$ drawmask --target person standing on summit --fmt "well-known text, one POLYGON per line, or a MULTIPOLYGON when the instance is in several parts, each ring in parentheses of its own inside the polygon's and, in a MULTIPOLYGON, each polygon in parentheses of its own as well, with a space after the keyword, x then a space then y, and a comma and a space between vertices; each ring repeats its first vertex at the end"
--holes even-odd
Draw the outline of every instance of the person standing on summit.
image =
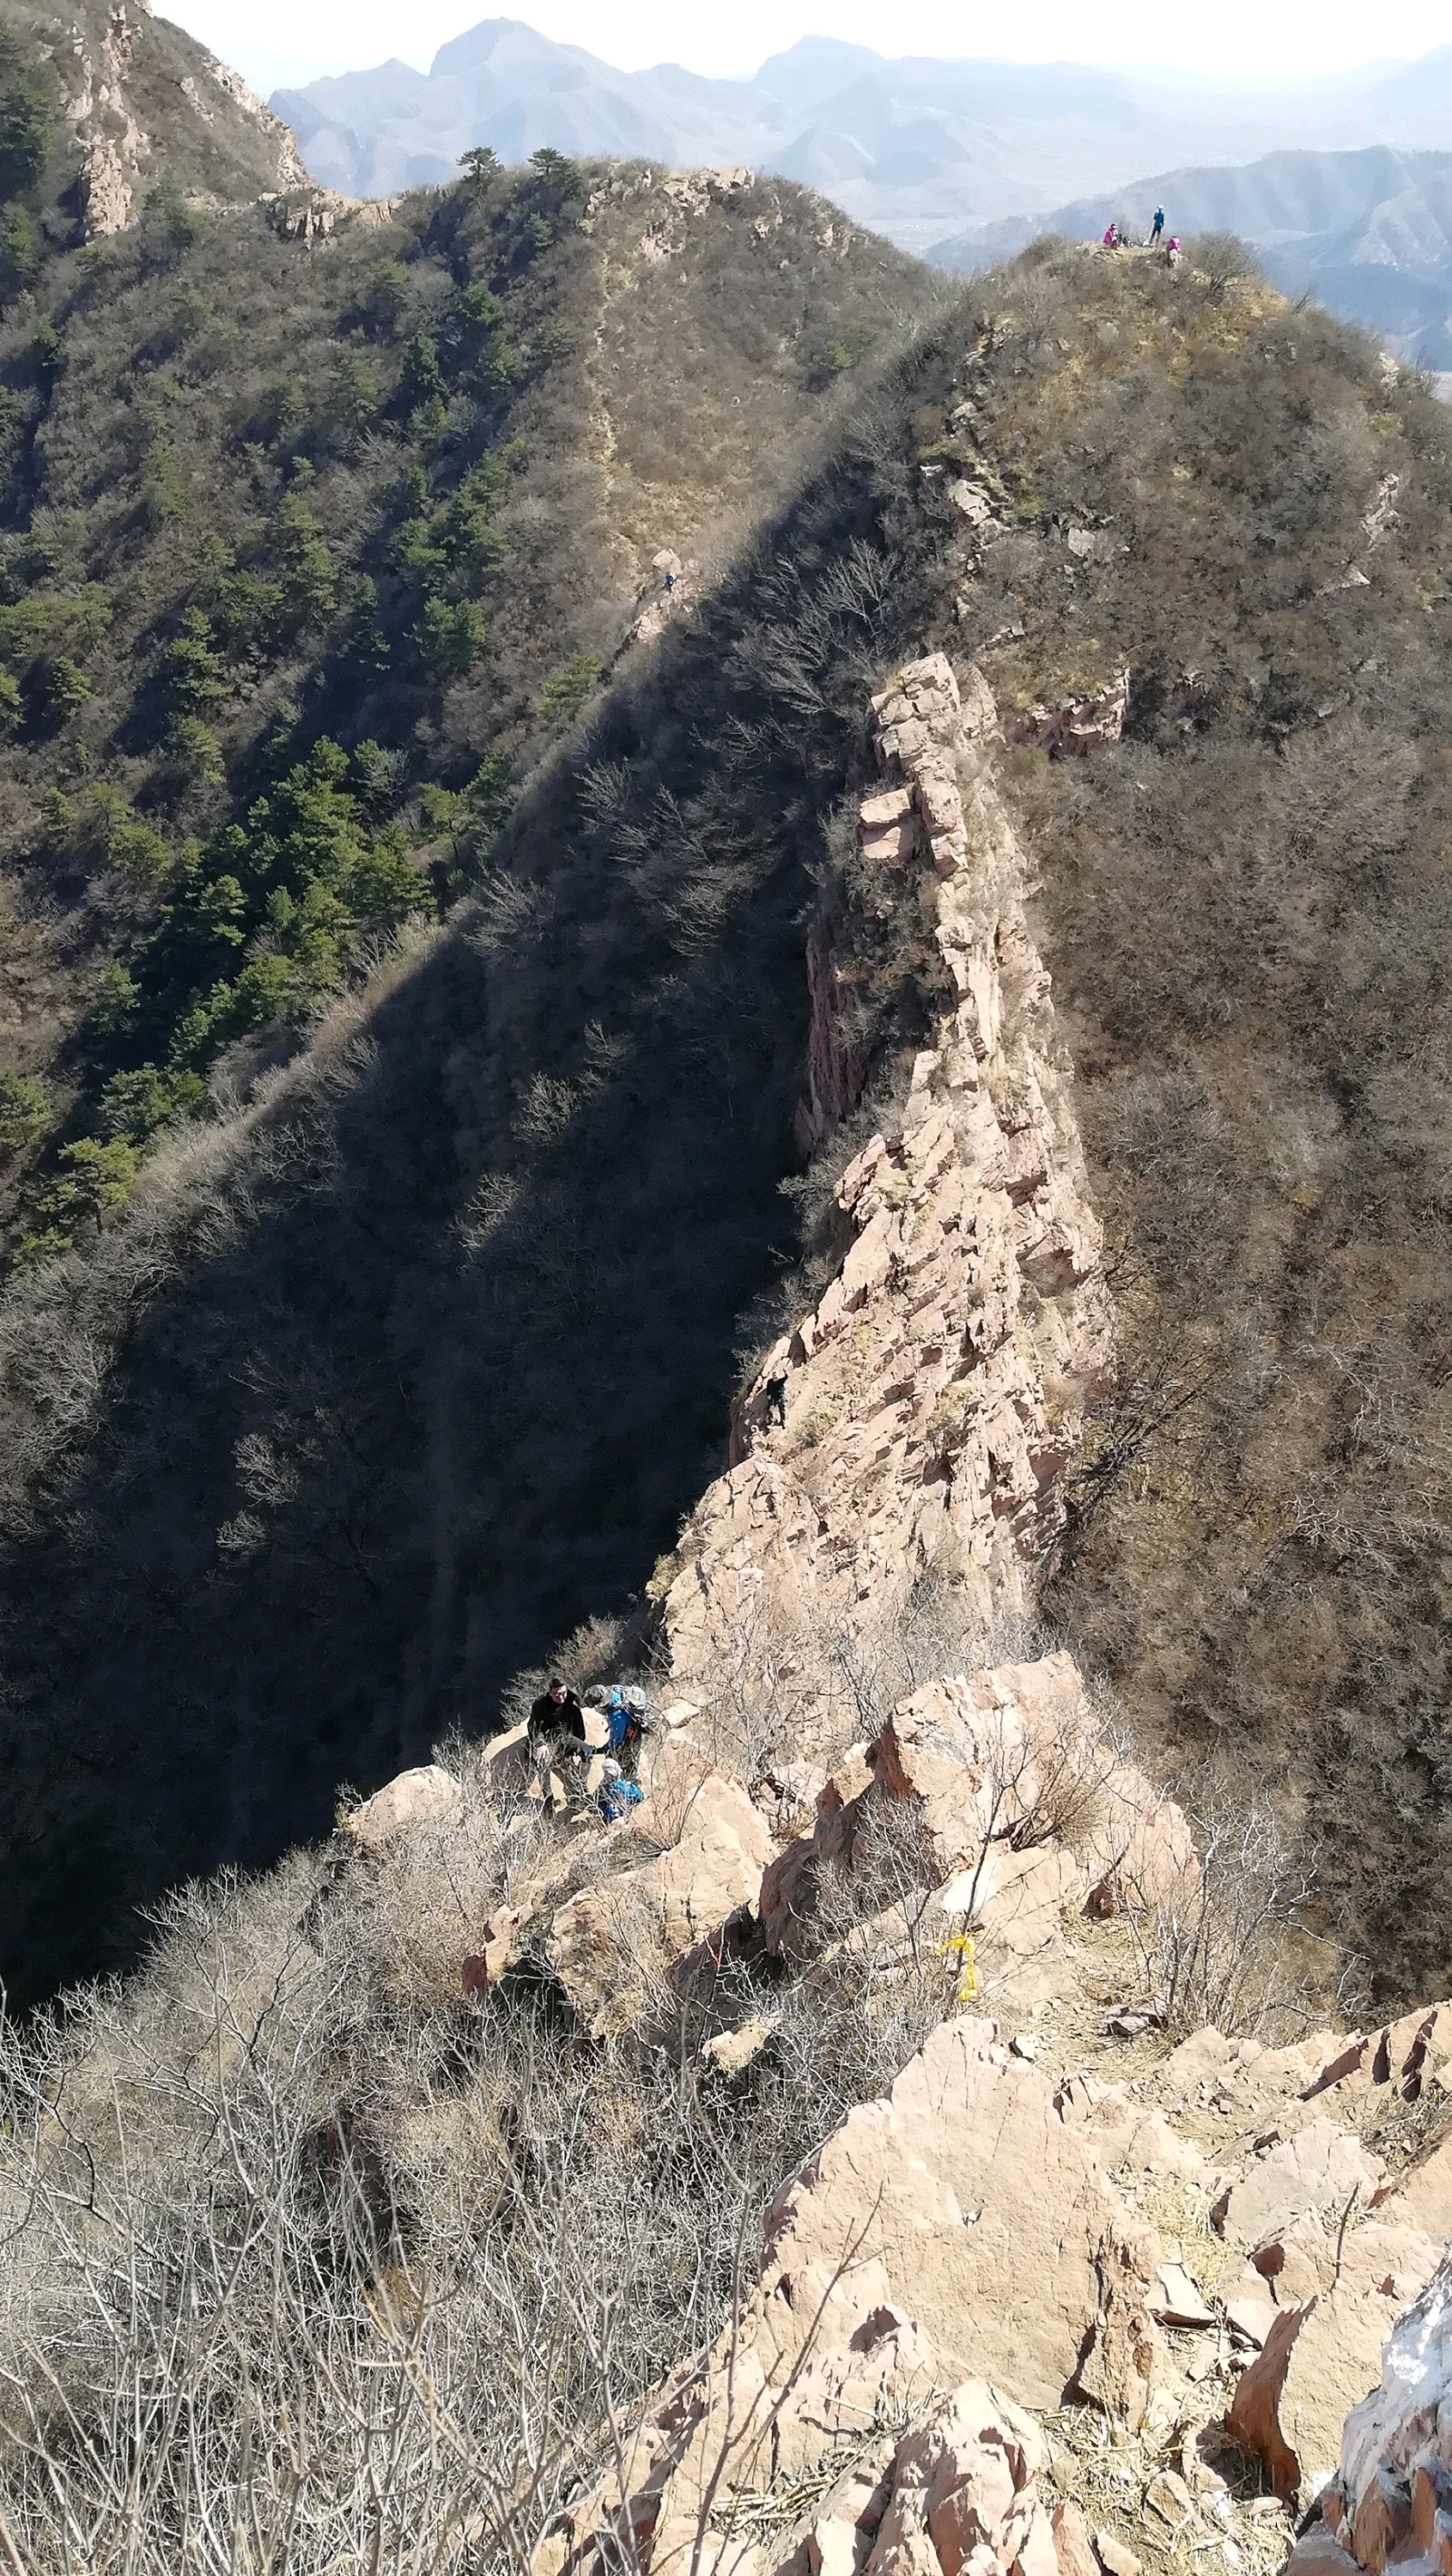
POLYGON ((1163 233, 1165 221, 1164 207, 1160 206, 1155 209, 1149 246, 1154 249, 1159 246, 1163 233))

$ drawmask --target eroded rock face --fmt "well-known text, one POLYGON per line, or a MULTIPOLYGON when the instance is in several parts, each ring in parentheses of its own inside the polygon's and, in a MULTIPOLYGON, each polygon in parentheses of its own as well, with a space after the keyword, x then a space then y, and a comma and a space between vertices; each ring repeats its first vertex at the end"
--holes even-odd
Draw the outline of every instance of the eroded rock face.
MULTIPOLYGON (((1049 2084, 1000 2044, 994 2023, 965 2014, 941 2026, 883 2099, 853 2111, 769 2213, 765 2267, 735 2329, 660 2394, 611 2477, 541 2545, 540 2571, 590 2566, 604 2537, 627 2533, 654 2572, 696 2563, 714 2498, 803 2476, 834 2455, 858 2455, 811 2518, 808 2564, 896 2571, 1019 2568, 1024 2576, 1056 2576, 1053 2529, 1030 2489, 1046 2449, 1022 2405, 1056 2406, 1071 2384, 1133 2424, 1143 2416, 1158 2344, 1148 2309, 1154 2240, 1106 2184, 1091 2151, 1058 2113, 1049 2084), (918 2417, 904 2440, 863 2447, 863 2436, 908 2409, 918 2417)), ((729 2535, 710 2537, 710 2565, 745 2576, 802 2563, 791 2554, 805 2534, 760 2550, 729 2535)))
MULTIPOLYGON (((738 1413, 733 1463, 688 1524, 664 1614, 675 1670, 698 1675, 777 1596, 810 1605, 819 1619, 861 1619, 937 1564, 951 1568, 983 1613, 1026 1607, 1037 1561, 1061 1524, 1063 1472, 1080 1441, 1084 1406, 1109 1366, 1111 1332, 1098 1225, 1086 1198, 1080 1143, 1054 1056, 1048 979, 1024 923, 1022 856, 991 777, 994 703, 976 671, 960 686, 945 656, 907 666, 872 706, 882 787, 861 801, 862 851, 873 866, 911 871, 957 1001, 918 1060, 901 1123, 876 1135, 843 1173, 836 1196, 848 1239, 841 1265, 814 1309, 767 1356, 738 1413)), ((824 1135, 850 1104, 862 1074, 835 1010, 832 960, 819 946, 808 959, 814 1002, 807 1132, 824 1135)))
POLYGON ((832 1775, 818 1795, 814 1832, 791 1841, 764 1874, 759 1909, 767 1949, 777 1953, 810 1946, 815 1874, 822 1865, 851 1868, 856 1842, 875 1800, 911 1804, 947 1927, 957 1922, 1019 1957, 1061 1952, 1065 1910, 1105 1916, 1131 1905, 1144 1909, 1198 1880, 1198 1863, 1184 1813, 1104 1744, 1075 1660, 1060 1654, 936 1681, 904 1702, 853 1768, 832 1775))
MULTIPOLYGON (((1128 708, 1130 673, 1126 668, 1089 697, 1065 699, 1053 706, 1037 704, 1005 723, 1006 737, 1015 742, 1030 742, 1054 755, 1083 758, 1120 740, 1128 708)), ((1112 552, 1113 544, 1102 532, 1070 529, 1067 540, 1071 553, 1093 560, 1107 545, 1112 552)))
POLYGON ((129 0, 81 0, 63 22, 58 16, 50 57, 61 84, 64 114, 73 135, 87 228, 92 237, 120 231, 137 218, 147 192, 166 172, 194 202, 215 205, 247 203, 272 191, 308 187, 308 177, 291 130, 229 69, 179 28, 129 0))
POLYGON ((767 2256, 758 2297, 766 2331, 780 2355, 819 2313, 825 2338, 859 2331, 868 2289, 913 2319, 932 2340, 940 2369, 955 2376, 991 2368, 1021 2403, 1056 2406, 1071 2386, 1083 2386, 1131 2423, 1143 2416, 1155 2339, 1147 2311, 1154 2270, 1154 2240, 1106 2187, 1093 2152, 1058 2111, 1049 2081, 1002 2046, 994 2022, 966 2013, 941 2025, 885 2098, 854 2111, 782 2197, 768 2223, 767 2256))

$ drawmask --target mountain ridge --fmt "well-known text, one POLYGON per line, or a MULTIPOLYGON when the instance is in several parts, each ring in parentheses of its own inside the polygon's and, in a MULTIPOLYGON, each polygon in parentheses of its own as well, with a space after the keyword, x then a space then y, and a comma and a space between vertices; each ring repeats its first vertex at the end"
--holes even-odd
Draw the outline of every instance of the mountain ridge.
POLYGON ((239 76, 171 21, 153 16, 148 7, 83 0, 62 12, 42 0, 11 0, 5 20, 47 70, 57 89, 62 160, 59 183, 75 187, 87 230, 93 235, 117 232, 136 218, 146 192, 164 180, 210 205, 235 203, 308 182, 291 130, 245 86, 239 76))
POLYGON ((749 81, 712 80, 668 65, 622 74, 575 47, 556 46, 517 20, 489 20, 440 50, 428 75, 405 66, 381 88, 379 71, 348 73, 273 94, 323 179, 353 195, 446 180, 464 149, 482 143, 512 157, 545 144, 568 150, 627 150, 671 163, 748 163, 834 192, 850 214, 917 251, 952 228, 951 207, 965 220, 1032 212, 1078 173, 1085 194, 1197 154, 1228 164, 1309 139, 1329 148, 1382 139, 1408 147, 1448 132, 1452 48, 1388 74, 1238 94, 1156 75, 1074 65, 888 58, 829 39, 808 39, 765 62, 749 81))
POLYGON ((1097 241, 1112 221, 1145 236, 1156 205, 1167 207, 1169 228, 1182 234, 1229 229, 1255 248, 1273 281, 1290 297, 1310 293, 1341 317, 1371 329, 1399 354, 1440 371, 1452 367, 1452 153, 1398 152, 1383 144, 1352 153, 1281 152, 1242 168, 1171 170, 1096 197, 972 230, 929 246, 928 257, 961 274, 1014 254, 1038 231, 1097 241))

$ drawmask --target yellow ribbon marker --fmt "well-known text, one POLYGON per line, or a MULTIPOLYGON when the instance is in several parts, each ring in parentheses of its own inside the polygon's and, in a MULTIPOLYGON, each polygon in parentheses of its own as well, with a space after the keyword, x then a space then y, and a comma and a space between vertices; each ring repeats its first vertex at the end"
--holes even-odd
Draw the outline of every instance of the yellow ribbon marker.
POLYGON ((938 1954, 947 1961, 956 1962, 955 2003, 966 2004, 977 1999, 979 1992, 975 1943, 971 1933, 964 1931, 948 1937, 938 1954))

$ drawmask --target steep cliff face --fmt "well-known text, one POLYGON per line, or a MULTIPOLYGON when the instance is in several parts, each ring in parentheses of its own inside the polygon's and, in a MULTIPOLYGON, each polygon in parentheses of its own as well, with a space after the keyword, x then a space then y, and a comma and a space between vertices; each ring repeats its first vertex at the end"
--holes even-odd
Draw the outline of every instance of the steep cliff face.
MULTIPOLYGON (((1063 1520, 1064 1479, 1112 1353, 1100 1227, 1086 1197, 1082 1154, 1056 1046, 1048 977, 1023 919, 1024 859, 992 780, 997 711, 976 670, 963 686, 943 654, 904 667, 873 702, 872 740, 881 782, 859 801, 859 843, 866 868, 905 880, 937 946, 953 1001, 913 1065, 908 1098, 843 1172, 835 1195, 844 1247, 836 1273, 814 1307, 769 1350, 735 1416, 732 1467, 707 1493, 685 1533, 664 1609, 673 1668, 684 1682, 701 1674, 780 1593, 834 1624, 880 1609, 932 1569, 960 1588, 979 1623, 1030 1607, 1036 1571, 1063 1520)), ((839 979, 820 936, 808 949, 812 1011, 805 1127, 820 1138, 850 1106, 862 1073, 842 1025, 839 979)))
POLYGON ((177 26, 152 16, 145 0, 79 0, 75 9, 23 8, 18 14, 58 80, 87 229, 92 236, 120 232, 134 219, 149 188, 165 176, 187 195, 216 204, 238 203, 307 183, 308 175, 290 129, 248 89, 244 81, 177 26))

